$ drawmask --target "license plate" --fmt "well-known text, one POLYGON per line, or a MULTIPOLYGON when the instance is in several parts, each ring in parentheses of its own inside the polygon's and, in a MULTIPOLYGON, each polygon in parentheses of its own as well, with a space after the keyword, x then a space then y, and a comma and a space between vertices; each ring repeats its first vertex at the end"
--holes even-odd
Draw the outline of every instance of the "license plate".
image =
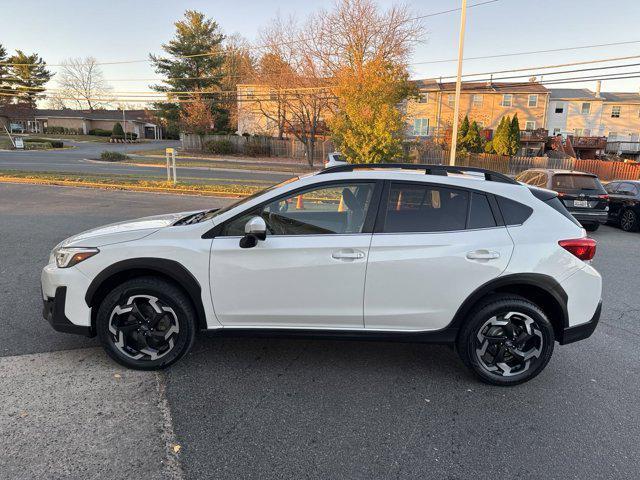
POLYGON ((584 208, 588 208, 589 205, 587 200, 574 200, 574 207, 584 208))

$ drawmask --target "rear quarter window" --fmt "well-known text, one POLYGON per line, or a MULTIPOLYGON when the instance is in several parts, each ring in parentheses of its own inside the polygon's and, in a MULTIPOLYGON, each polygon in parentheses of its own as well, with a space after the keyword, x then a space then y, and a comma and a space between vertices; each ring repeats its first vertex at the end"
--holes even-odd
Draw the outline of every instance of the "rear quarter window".
POLYGON ((528 206, 507 198, 499 196, 495 196, 497 201, 505 223, 507 225, 521 225, 531 216, 533 209, 528 206))

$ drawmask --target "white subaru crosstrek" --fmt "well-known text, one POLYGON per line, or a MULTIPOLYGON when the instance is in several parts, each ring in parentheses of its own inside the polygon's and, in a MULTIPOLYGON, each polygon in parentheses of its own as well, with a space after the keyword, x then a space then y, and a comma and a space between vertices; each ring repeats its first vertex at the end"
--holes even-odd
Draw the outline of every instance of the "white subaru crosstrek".
POLYGON ((338 166, 276 185, 222 209, 150 217, 94 229, 70 238, 55 247, 42 274, 44 316, 56 330, 97 336, 109 355, 124 366, 140 369, 165 368, 187 353, 198 330, 216 331, 222 334, 250 330, 274 333, 453 344, 465 364, 487 383, 511 385, 527 381, 541 372, 549 361, 556 341, 565 344, 589 337, 598 323, 601 307, 601 277, 589 263, 597 247, 551 191, 528 187, 493 171, 459 167, 385 164, 338 166))

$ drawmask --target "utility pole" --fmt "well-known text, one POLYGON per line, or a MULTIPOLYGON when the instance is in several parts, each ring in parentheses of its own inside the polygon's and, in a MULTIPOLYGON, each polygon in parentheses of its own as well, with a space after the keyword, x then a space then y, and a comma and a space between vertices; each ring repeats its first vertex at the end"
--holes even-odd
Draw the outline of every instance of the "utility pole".
POLYGON ((450 157, 449 165, 453 166, 455 165, 457 141, 459 106, 461 87, 461 80, 463 56, 465 30, 466 24, 466 12, 467 2, 466 0, 462 0, 460 29, 459 36, 459 45, 457 70, 456 85, 454 109, 453 125, 451 142, 450 157))
POLYGON ((125 146, 126 144, 127 138, 126 125, 125 106, 124 102, 122 105, 123 113, 123 126, 124 136, 125 146))

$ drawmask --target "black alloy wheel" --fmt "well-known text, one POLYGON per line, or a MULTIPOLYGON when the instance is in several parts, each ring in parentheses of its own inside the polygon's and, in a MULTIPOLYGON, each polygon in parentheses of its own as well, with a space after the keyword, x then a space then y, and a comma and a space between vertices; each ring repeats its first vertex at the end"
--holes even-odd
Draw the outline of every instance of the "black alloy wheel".
POLYGON ((195 337, 196 322, 194 309, 187 295, 177 286, 160 278, 150 277, 141 277, 129 280, 111 291, 101 303, 96 321, 97 334, 107 353, 120 364, 130 368, 146 370, 164 368, 178 360, 190 349, 195 337))
POLYGON ((533 378, 543 370, 550 359, 554 346, 554 335, 553 328, 543 311, 535 304, 520 296, 503 294, 491 296, 474 309, 459 335, 457 347, 462 360, 483 381, 497 385, 514 385, 525 382, 533 378))
POLYGON ((638 229, 638 219, 636 213, 631 209, 625 209, 622 213, 620 217, 620 225, 621 229, 628 232, 637 231, 638 229))

